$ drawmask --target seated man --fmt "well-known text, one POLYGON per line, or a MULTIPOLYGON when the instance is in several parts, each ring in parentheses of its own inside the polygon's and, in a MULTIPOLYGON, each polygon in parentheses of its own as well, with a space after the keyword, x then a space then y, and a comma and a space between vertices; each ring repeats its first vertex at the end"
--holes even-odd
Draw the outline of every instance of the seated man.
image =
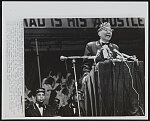
POLYGON ((40 88, 36 90, 36 102, 32 105, 31 105, 26 109, 25 114, 26 117, 47 117, 56 116, 55 110, 53 109, 51 109, 53 108, 49 106, 44 104, 43 103, 45 99, 45 90, 44 88, 40 88))

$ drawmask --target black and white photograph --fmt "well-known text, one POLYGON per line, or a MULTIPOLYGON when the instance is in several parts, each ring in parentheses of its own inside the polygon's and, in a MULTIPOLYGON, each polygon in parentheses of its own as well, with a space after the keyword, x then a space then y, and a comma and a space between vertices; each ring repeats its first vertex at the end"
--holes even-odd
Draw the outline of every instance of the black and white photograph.
POLYGON ((148 2, 99 2, 93 1, 79 2, 75 1, 69 2, 65 1, 59 2, 52 1, 52 2, 41 1, 37 2, 24 2, 9 2, 2 2, 2 90, 2 119, 60 119, 70 119, 74 120, 81 119, 107 119, 111 120, 115 119, 135 119, 137 120, 148 119, 148 50, 149 30, 148 26, 149 22, 148 15, 148 2))
POLYGON ((53 116, 70 117, 103 116, 145 116, 145 79, 144 77, 145 73, 144 69, 145 55, 145 18, 24 18, 24 54, 25 59, 24 63, 25 67, 25 116, 30 117, 44 116, 49 117, 53 116))

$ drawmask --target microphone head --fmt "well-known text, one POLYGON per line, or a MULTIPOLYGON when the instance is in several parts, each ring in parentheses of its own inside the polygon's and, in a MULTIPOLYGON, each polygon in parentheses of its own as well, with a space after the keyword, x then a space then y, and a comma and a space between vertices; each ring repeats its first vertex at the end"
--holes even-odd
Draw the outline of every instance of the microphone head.
POLYGON ((123 56, 117 49, 113 49, 114 52, 121 56, 123 56))
POLYGON ((117 49, 113 49, 113 51, 122 56, 122 55, 117 49))
POLYGON ((68 58, 64 56, 61 56, 60 59, 62 61, 66 60, 68 58))

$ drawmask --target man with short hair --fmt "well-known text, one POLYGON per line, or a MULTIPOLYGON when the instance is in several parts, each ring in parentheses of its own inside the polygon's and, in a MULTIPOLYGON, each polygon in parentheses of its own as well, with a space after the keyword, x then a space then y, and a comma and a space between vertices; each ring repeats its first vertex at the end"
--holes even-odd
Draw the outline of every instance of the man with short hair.
POLYGON ((40 88, 36 90, 36 102, 32 105, 28 106, 30 107, 26 109, 25 116, 28 117, 47 117, 56 116, 55 110, 53 109, 51 109, 53 108, 49 106, 44 104, 43 103, 45 99, 45 90, 44 88, 40 88))

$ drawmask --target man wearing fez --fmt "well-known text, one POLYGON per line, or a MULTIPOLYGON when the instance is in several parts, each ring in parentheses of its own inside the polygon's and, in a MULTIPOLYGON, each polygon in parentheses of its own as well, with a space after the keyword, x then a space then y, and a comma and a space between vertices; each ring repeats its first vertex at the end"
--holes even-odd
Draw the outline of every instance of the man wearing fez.
MULTIPOLYGON (((110 43, 112 36, 113 29, 111 29, 111 27, 110 23, 106 22, 104 22, 99 26, 97 31, 100 38, 99 40, 87 43, 85 50, 84 56, 95 56, 97 57, 93 60, 85 59, 84 58, 82 67, 83 71, 83 78, 81 78, 82 82, 82 90, 84 90, 84 84, 86 80, 87 74, 88 76, 91 70, 93 64, 98 62, 100 61, 107 62, 112 59, 123 59, 122 55, 119 55, 119 48, 116 44, 110 43)), ((131 91, 132 90, 126 90, 127 93, 130 93, 133 95, 129 97, 129 103, 131 107, 130 108, 127 113, 130 115, 144 115, 142 114, 141 113, 141 109, 139 108, 137 94, 136 94, 133 89, 132 94, 131 91)))
MULTIPOLYGON (((114 49, 119 50, 119 48, 116 44, 110 43, 110 39, 112 38, 112 34, 113 30, 111 27, 110 23, 106 22, 102 23, 102 24, 98 26, 98 31, 97 29, 98 35, 100 38, 99 40, 87 43, 87 46, 86 44, 84 55, 87 56, 96 56, 95 62, 96 60, 96 62, 100 61, 104 61, 110 59, 116 58, 117 54, 113 51, 114 49)), ((90 71, 92 68, 92 66, 94 62, 94 60, 91 60, 85 59, 84 58, 82 67, 83 71, 83 76, 87 75, 90 71)))
POLYGON ((40 88, 36 90, 36 101, 32 106, 31 104, 27 110, 26 108, 25 116, 28 117, 47 117, 56 116, 55 111, 56 110, 51 109, 53 108, 49 106, 44 104, 43 103, 45 99, 45 90, 44 88, 40 88))
MULTIPOLYGON (((99 38, 99 40, 94 41, 87 43, 87 44, 85 48, 84 56, 96 56, 96 58, 92 60, 88 59, 83 59, 82 68, 83 73, 83 77, 80 79, 79 83, 81 86, 81 90, 84 90, 84 84, 86 80, 85 79, 86 77, 90 72, 94 63, 96 63, 100 61, 103 61, 111 59, 116 58, 117 54, 113 51, 114 49, 119 50, 119 48, 116 44, 110 43, 111 37, 112 39, 112 35, 113 29, 111 27, 110 23, 106 22, 105 22, 101 24, 96 28, 98 28, 97 31, 99 38)), ((82 101, 79 103, 83 103, 82 101)))

